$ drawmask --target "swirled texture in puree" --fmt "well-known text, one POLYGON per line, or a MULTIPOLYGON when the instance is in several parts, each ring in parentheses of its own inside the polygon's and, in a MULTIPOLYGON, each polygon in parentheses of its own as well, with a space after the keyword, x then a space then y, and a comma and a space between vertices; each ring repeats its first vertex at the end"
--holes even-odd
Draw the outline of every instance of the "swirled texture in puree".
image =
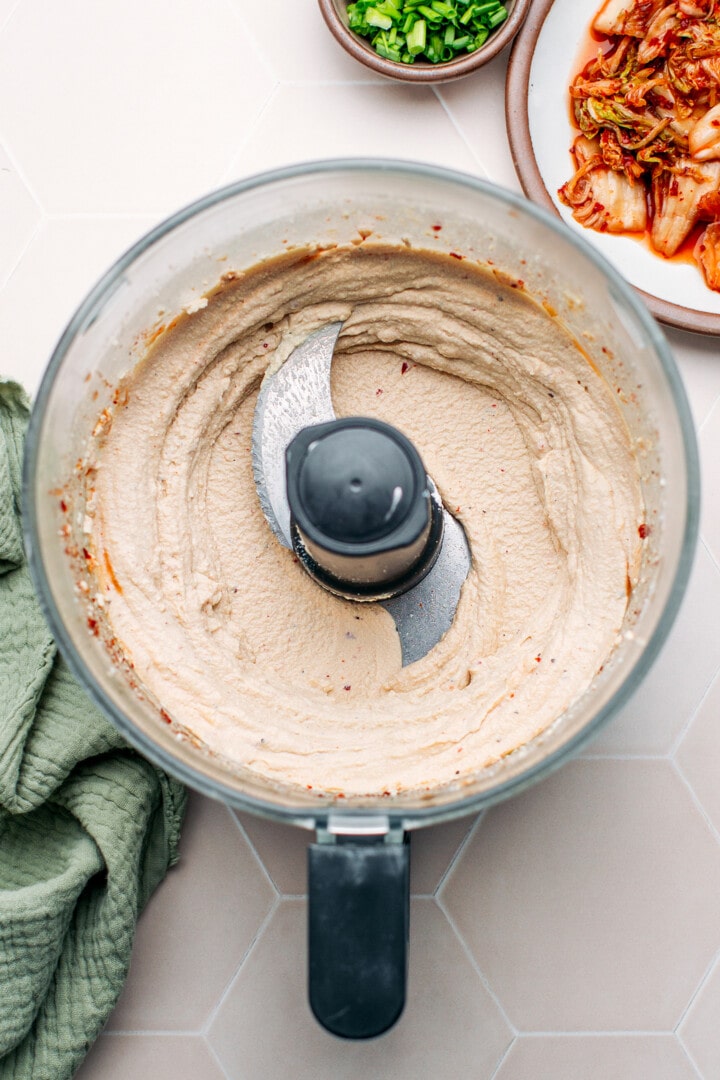
POLYGON ((292 254, 249 271, 215 291, 206 307, 167 329, 124 383, 125 395, 98 450, 92 529, 98 566, 115 570, 102 581, 111 627, 142 682, 174 720, 187 726, 215 752, 274 781, 326 792, 375 793, 434 787, 484 767, 533 738, 582 694, 615 645, 637 569, 641 503, 637 466, 613 394, 562 327, 528 296, 464 261, 415 250, 364 245, 309 255, 292 254), (395 624, 382 607, 339 600, 317 586, 273 536, 260 509, 251 468, 251 429, 257 392, 268 365, 277 365, 315 328, 343 319, 332 372, 332 394, 337 415, 371 415, 395 424, 415 442, 447 508, 462 521, 472 550, 472 564, 451 629, 426 657, 403 670, 395 624))

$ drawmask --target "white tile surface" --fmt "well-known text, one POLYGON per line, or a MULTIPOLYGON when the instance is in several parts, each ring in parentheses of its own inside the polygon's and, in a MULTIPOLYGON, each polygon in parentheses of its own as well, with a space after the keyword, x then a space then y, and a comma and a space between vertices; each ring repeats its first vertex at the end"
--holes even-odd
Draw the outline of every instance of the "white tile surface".
POLYGON ((701 520, 701 531, 710 552, 716 562, 720 567, 720 397, 708 412, 700 433, 700 450, 703 485, 703 508, 701 520))
POLYGON ((713 406, 720 396, 720 372, 718 340, 714 337, 692 334, 671 328, 666 328, 666 335, 678 363, 697 429, 701 428, 713 406))
POLYGON ((243 960, 275 902, 276 893, 227 808, 211 800, 192 795, 181 839, 181 860, 161 889, 151 897, 137 930, 129 981, 106 1027, 112 1032, 180 1031, 201 1030, 214 1010, 220 997, 243 960), (203 979, 197 980, 197 971, 203 971, 203 979))
POLYGON ((70 0, 60 5, 24 0, 0 36, 0 100, 13 100, 14 108, 2 110, 0 133, 21 161, 46 212, 92 212, 167 213, 212 188, 236 150, 241 133, 253 124, 276 81, 225 0, 210 0, 202 5, 182 0, 172 5, 129 0, 121 6, 70 0))
POLYGON ((42 220, 8 282, 0 292, 0 339, 3 343, 0 371, 18 378, 31 394, 35 391, 57 340, 79 304, 100 275, 155 222, 155 218, 127 217, 67 217, 42 220), (42 295, 42 318, 37 315, 37 296, 42 295))
POLYGON ((381 85, 323 84, 281 84, 234 159, 226 180, 298 161, 338 157, 361 156, 397 157, 413 160, 427 160, 479 175, 486 174, 455 128, 434 92, 430 88, 388 84, 384 81, 381 85))
POLYGON ((583 756, 595 756, 601 754, 621 754, 660 755, 669 753, 674 743, 689 722, 720 665, 720 570, 702 543, 698 549, 693 569, 684 600, 668 639, 650 671, 630 700, 589 745, 583 756), (683 671, 683 677, 678 679, 678 671, 683 671))
POLYGON ((591 1077, 602 1077, 622 1080, 697 1080, 697 1074, 677 1040, 671 1035, 652 1036, 619 1034, 610 1036, 564 1036, 522 1037, 515 1042, 496 1076, 496 1080, 584 1080, 591 1077))
POLYGON ((505 804, 489 810, 441 889, 440 899, 515 1026, 523 1032, 672 1031, 720 944, 720 850, 713 835, 669 761, 574 761, 548 780, 505 804))
POLYGON ((720 836, 720 787, 718 783, 717 766, 720 759, 720 674, 718 674, 708 691, 682 740, 676 755, 678 766, 717 832, 720 836))
POLYGON ((1 31, 6 22, 7 22, 18 5, 19 0, 0 0, 0 31, 1 31))
MULTIPOLYGON (((460 850, 466 827, 460 822, 416 838, 413 891, 432 894, 452 863, 436 899, 413 901, 410 1000, 401 1024, 383 1040, 360 1046, 336 1042, 313 1025, 306 1006, 304 901, 284 897, 304 890, 305 837, 254 820, 246 823, 250 845, 228 811, 195 796, 183 839, 183 860, 156 894, 140 922, 131 972, 120 1004, 78 1076, 106 1080, 169 1075, 196 1080, 273 1080, 290 1068, 297 1078, 410 1077, 421 1080, 716 1080, 720 1073, 719 1015, 720 867, 717 733, 720 707, 720 356, 717 341, 669 330, 701 439, 704 492, 703 538, 690 587, 672 636, 643 688, 580 760, 537 789, 489 812, 460 850)), ((277 165, 339 155, 378 155, 432 161, 487 177, 518 192, 504 125, 505 52, 475 76, 434 89, 396 85, 373 75, 346 56, 324 27, 315 0, 162 0, 104 3, 0 0, 0 370, 35 390, 50 351, 85 292, 118 255, 162 216, 217 184, 277 165)))
POLYGON ((520 194, 521 187, 512 164, 508 140, 504 124, 498 121, 504 116, 504 77, 510 49, 506 48, 493 62, 468 78, 452 82, 438 87, 438 94, 445 105, 453 122, 473 152, 482 171, 492 181, 520 194), (493 124, 488 123, 489 117, 494 117, 493 124))
POLYGON ((2 242, 0 246, 0 287, 6 283, 39 223, 41 214, 27 187, 4 148, 0 144, 0 210, 2 225, 2 242))
POLYGON ((305 903, 297 900, 283 901, 223 1002, 207 1035, 229 1077, 276 1080, 279 1062, 292 1062, 292 1076, 298 1080, 358 1080, 361 1076, 405 1080, 445 1076, 449 1080, 475 1080, 479 1076, 491 1076, 512 1038, 503 1016, 433 900, 415 900, 410 914, 417 929, 411 947, 412 974, 409 982, 407 1007, 395 1027, 382 1038, 352 1044, 328 1035, 313 1019, 305 999, 305 903), (273 1040, 254 1037, 260 1029, 273 1031, 273 1040))
POLYGON ((154 1080, 179 1080, 184 1077, 200 1080, 223 1080, 226 1075, 215 1058, 211 1049, 201 1036, 155 1035, 115 1035, 103 1034, 96 1042, 82 1066, 76 1073, 77 1080, 137 1080, 148 1077, 154 1080))
POLYGON ((720 1010, 720 962, 717 962, 700 987, 678 1031, 681 1040, 701 1076, 709 1078, 720 1076, 720 1026, 718 1022, 718 1010, 720 1010))
POLYGON ((384 79, 350 57, 340 45, 330 40, 316 0, 265 0, 261 3, 248 3, 243 0, 231 0, 243 27, 249 32, 276 78, 283 82, 368 82, 383 83, 384 79))

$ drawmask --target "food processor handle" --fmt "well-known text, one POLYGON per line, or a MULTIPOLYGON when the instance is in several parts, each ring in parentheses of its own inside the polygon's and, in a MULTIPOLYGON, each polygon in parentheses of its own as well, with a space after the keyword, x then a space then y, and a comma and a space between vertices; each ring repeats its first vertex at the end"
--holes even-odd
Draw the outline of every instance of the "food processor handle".
POLYGON ((317 843, 309 845, 309 1001, 316 1018, 331 1033, 349 1039, 362 1039, 380 1035, 397 1021, 405 1004, 409 918, 409 840, 406 835, 400 842, 382 842, 376 838, 338 837, 334 843, 317 843))

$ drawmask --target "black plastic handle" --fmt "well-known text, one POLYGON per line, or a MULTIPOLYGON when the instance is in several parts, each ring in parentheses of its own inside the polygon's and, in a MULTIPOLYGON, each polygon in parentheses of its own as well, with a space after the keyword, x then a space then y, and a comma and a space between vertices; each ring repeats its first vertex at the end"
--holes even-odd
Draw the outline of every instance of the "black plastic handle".
POLYGON ((331 1033, 349 1039, 364 1039, 382 1034, 396 1022, 403 1010, 406 992, 409 919, 409 839, 395 843, 338 837, 336 843, 318 843, 309 845, 309 1001, 316 1018, 331 1033))

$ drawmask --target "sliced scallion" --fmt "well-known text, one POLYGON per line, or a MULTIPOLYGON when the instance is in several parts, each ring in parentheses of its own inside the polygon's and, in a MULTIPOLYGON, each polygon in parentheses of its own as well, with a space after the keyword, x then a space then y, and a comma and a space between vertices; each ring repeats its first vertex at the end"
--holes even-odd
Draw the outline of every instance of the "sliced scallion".
POLYGON ((433 23, 437 23, 442 21, 443 17, 441 14, 435 11, 430 7, 422 3, 418 8, 418 11, 427 19, 433 23))
POLYGON ((381 12, 376 8, 369 8, 364 15, 369 26, 385 30, 389 29, 392 25, 392 21, 391 17, 381 12))
POLYGON ((483 45, 491 33, 506 21, 509 13, 502 0, 355 0, 347 5, 348 27, 360 36, 366 38, 378 54, 394 61, 409 64, 417 62, 444 63, 475 51, 483 45))
POLYGON ((488 27, 490 30, 494 29, 506 20, 508 15, 507 10, 502 6, 494 12, 490 13, 488 17, 488 27))
POLYGON ((424 51, 426 44, 426 22, 419 18, 415 23, 411 31, 406 35, 406 47, 413 58, 424 51))

